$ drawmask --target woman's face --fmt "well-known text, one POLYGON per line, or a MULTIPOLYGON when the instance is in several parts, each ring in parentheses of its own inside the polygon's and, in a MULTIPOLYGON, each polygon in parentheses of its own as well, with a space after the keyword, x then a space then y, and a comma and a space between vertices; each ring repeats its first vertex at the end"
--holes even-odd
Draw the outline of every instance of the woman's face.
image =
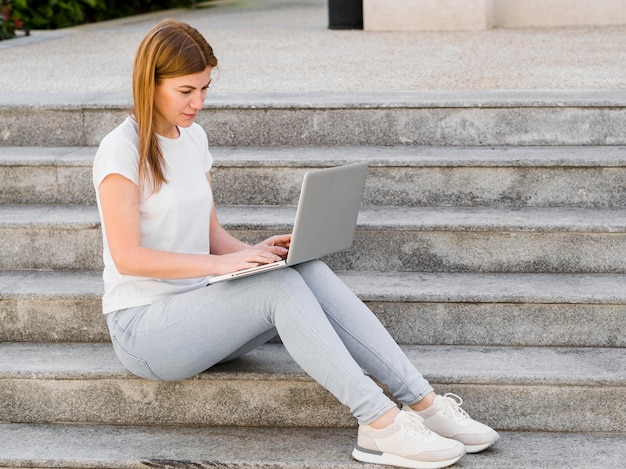
POLYGON ((188 128, 195 120, 198 111, 202 109, 207 90, 211 81, 211 67, 207 67, 203 72, 171 78, 160 79, 156 85, 155 98, 155 119, 157 134, 169 138, 177 138, 179 134, 178 127, 188 128))

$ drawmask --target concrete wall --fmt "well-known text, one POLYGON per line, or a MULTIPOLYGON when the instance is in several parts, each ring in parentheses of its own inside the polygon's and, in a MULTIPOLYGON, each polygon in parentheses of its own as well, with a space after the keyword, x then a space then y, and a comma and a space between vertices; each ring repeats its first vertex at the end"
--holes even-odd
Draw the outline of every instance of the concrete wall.
POLYGON ((494 26, 499 27, 555 26, 574 25, 605 25, 626 24, 626 0, 496 0, 494 4, 494 26))
POLYGON ((626 24, 626 0, 401 0, 363 0, 364 30, 478 30, 496 27, 523 27, 536 26, 540 27, 578 25, 616 25, 626 24))
POLYGON ((363 0, 364 30, 448 30, 471 29, 485 29, 491 27, 494 0, 363 0))

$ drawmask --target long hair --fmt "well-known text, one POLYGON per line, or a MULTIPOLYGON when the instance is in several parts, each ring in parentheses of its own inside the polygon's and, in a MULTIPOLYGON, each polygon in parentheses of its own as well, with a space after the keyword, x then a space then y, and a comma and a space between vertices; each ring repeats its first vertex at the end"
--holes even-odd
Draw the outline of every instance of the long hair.
POLYGON ((217 67, 217 61, 212 48, 197 30, 187 24, 171 19, 167 19, 160 22, 148 32, 140 44, 134 61, 133 78, 134 115, 138 124, 139 146, 139 180, 140 194, 145 187, 151 193, 158 192, 163 183, 167 183, 165 163, 158 141, 155 125, 155 91, 160 79, 177 77, 202 72, 208 67, 217 67))

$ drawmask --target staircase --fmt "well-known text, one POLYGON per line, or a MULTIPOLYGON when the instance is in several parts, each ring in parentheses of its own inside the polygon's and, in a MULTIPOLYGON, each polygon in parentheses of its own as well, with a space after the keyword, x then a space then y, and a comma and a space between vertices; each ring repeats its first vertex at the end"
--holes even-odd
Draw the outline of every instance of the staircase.
MULTIPOLYGON (((354 248, 328 258, 328 262, 380 318, 413 361, 440 393, 453 392, 463 397, 468 413, 503 433, 500 442, 491 450, 463 458, 455 468, 622 468, 626 459, 626 124, 626 103, 621 94, 608 92, 453 92, 399 93, 273 94, 258 96, 212 93, 198 121, 207 129, 214 159, 214 191, 222 223, 237 236, 252 241, 290 230, 303 173, 308 169, 366 160, 370 167, 354 248)), ((91 181, 91 164, 99 139, 125 117, 129 103, 122 95, 51 97, 35 106, 0 99, 0 242, 0 467, 19 468, 363 468, 349 456, 356 436, 355 421, 335 399, 301 371, 276 340, 242 358, 185 381, 168 383, 140 380, 124 370, 114 356, 101 312, 101 234, 91 181)))

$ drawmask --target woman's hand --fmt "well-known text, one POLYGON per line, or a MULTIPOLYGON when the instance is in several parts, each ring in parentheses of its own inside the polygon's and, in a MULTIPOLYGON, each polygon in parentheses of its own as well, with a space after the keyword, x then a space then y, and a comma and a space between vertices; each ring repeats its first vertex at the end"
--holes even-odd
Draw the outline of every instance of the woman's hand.
POLYGON ((221 254, 212 257, 214 262, 213 270, 216 275, 224 274, 275 262, 283 260, 287 255, 291 239, 291 234, 273 236, 253 246, 249 246, 243 249, 233 252, 221 254))
POLYGON ((263 241, 254 247, 261 247, 269 250, 273 253, 279 256, 283 259, 286 258, 289 249, 291 238, 291 234, 287 234, 283 235, 279 235, 273 236, 263 241))
POLYGON ((250 248, 227 254, 213 256, 214 262, 214 268, 216 275, 232 272, 280 261, 286 256, 287 249, 281 246, 267 245, 262 242, 255 246, 250 248))

